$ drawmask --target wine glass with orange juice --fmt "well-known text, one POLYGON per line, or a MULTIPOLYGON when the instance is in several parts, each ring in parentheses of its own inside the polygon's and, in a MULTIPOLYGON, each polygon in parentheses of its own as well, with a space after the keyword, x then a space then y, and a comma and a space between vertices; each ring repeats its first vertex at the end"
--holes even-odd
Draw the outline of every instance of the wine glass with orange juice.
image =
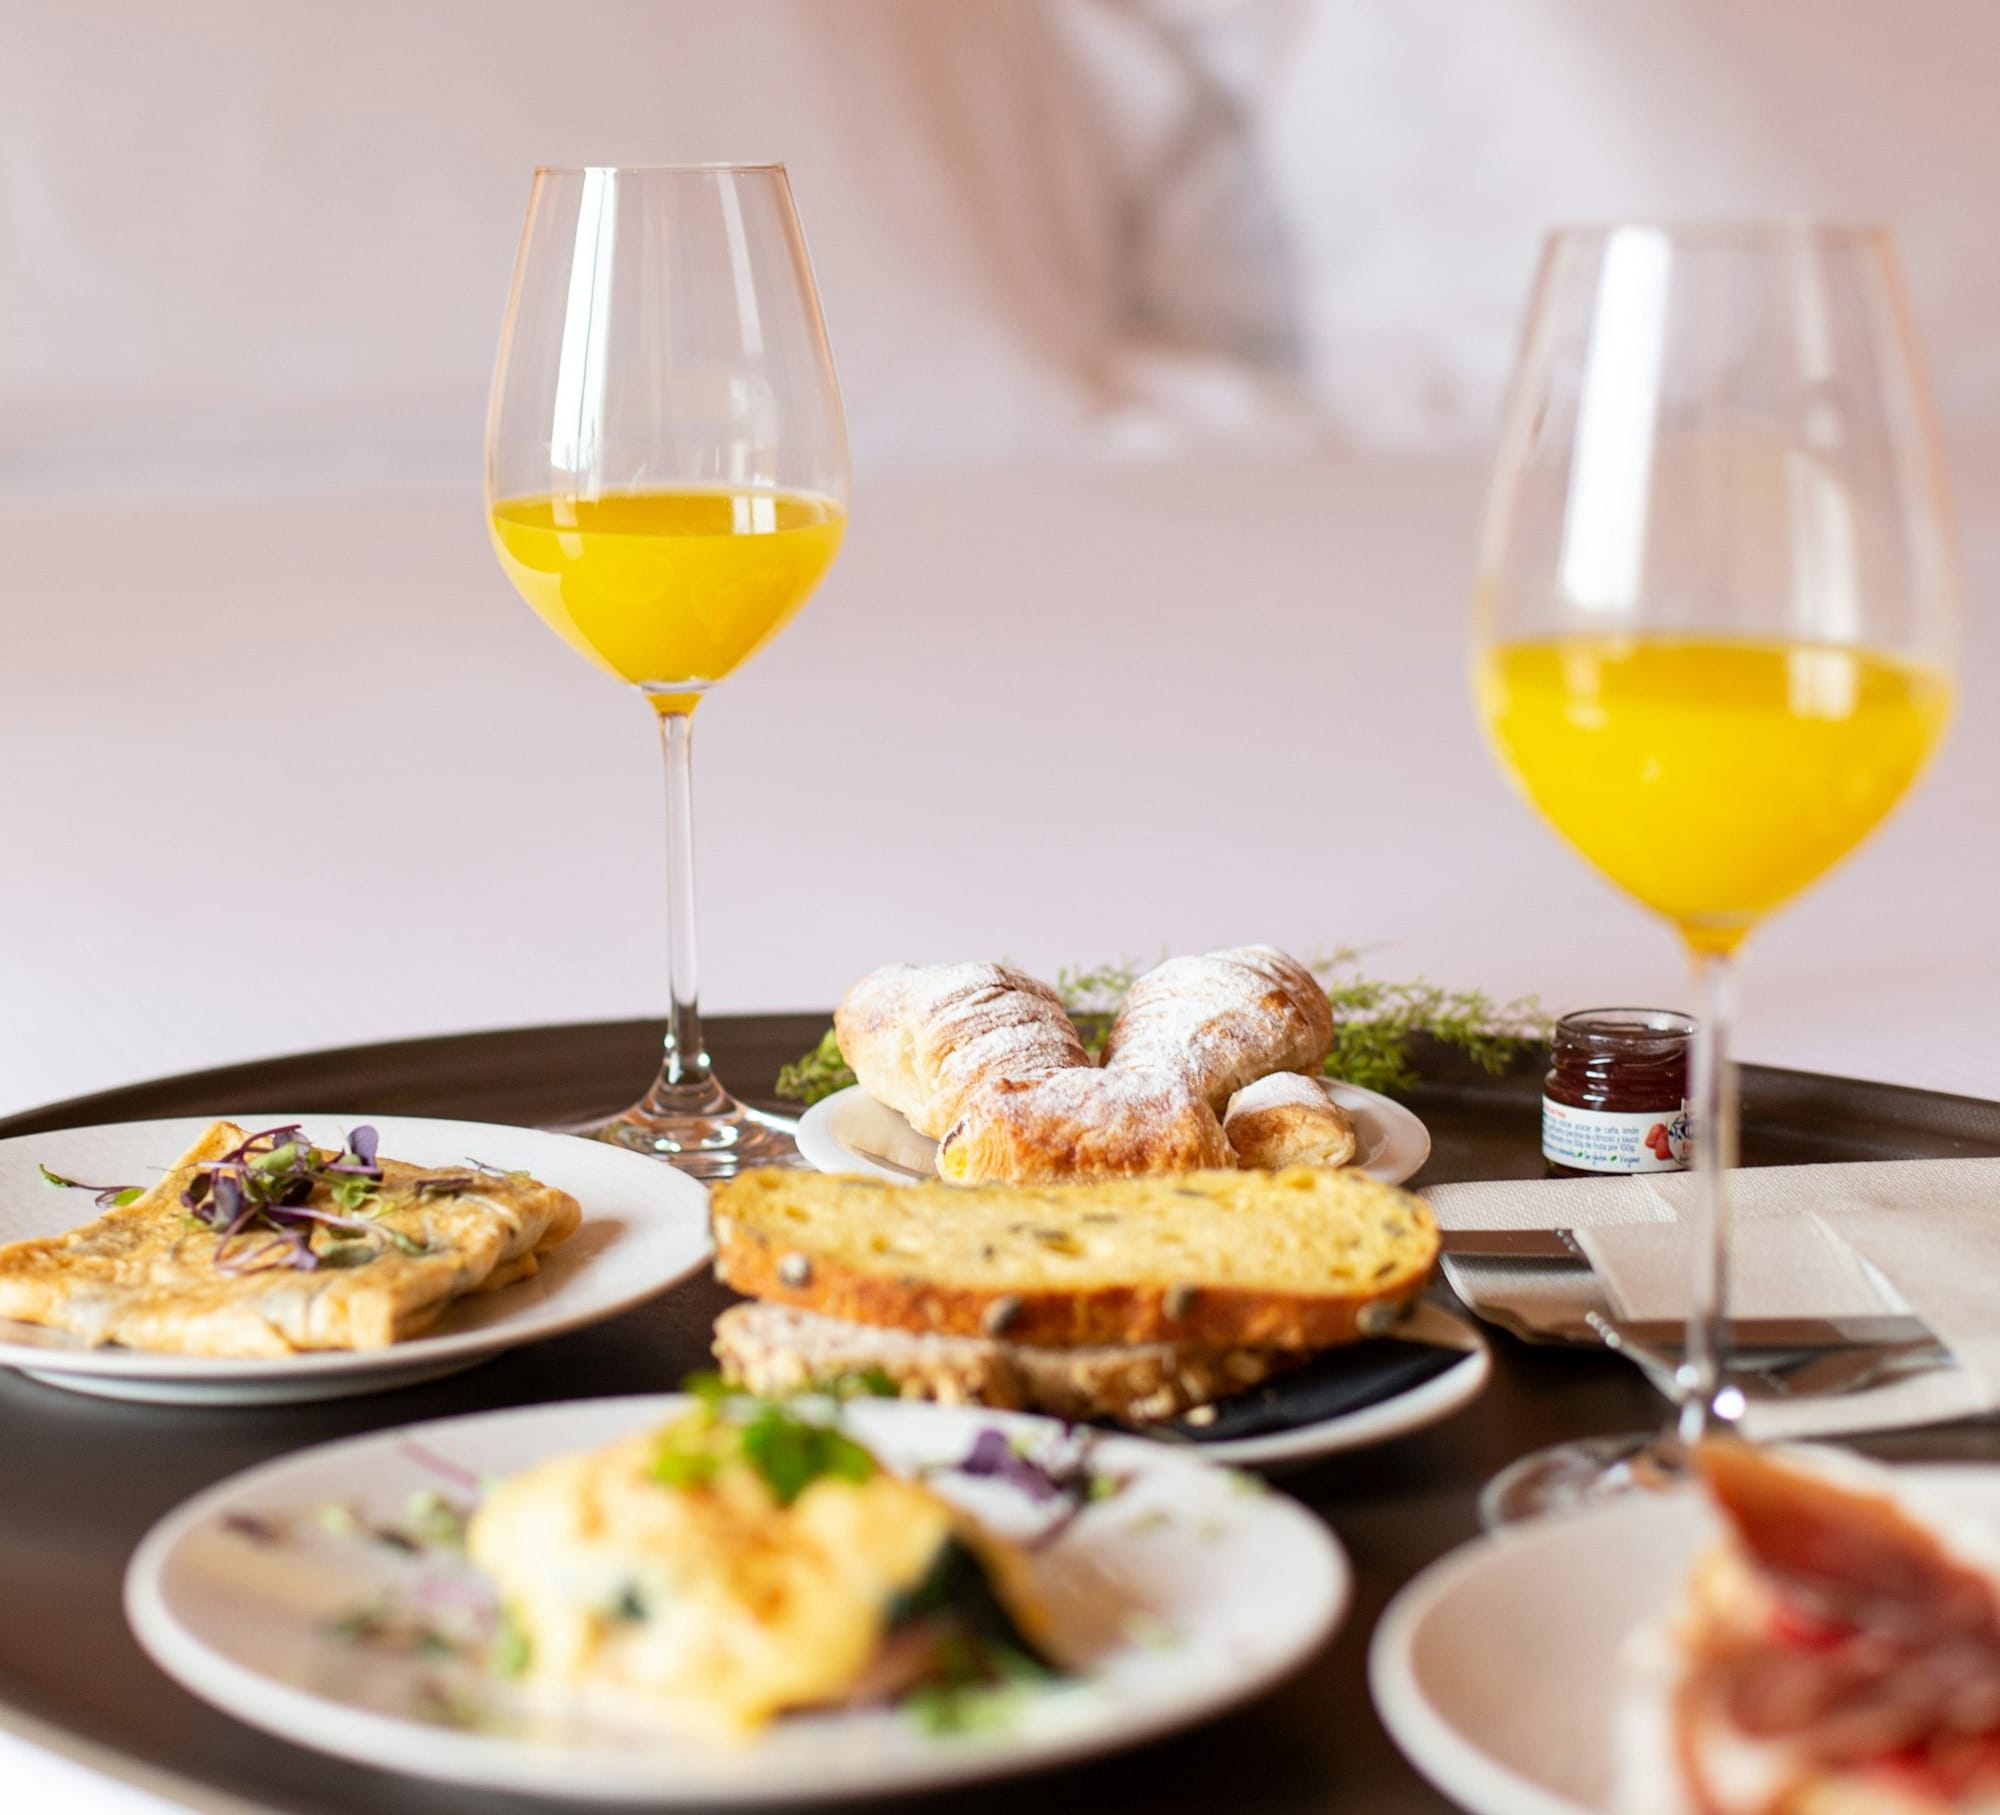
POLYGON ((496 367, 487 435, 486 493, 492 542, 502 566, 528 604, 574 649, 639 694, 656 715, 667 767, 670 1011, 663 1064, 651 1090, 628 1111, 583 1131, 662 1158, 700 1177, 723 1177, 752 1164, 798 1164, 790 1122, 740 1105, 710 1073, 698 1012, 690 770, 692 715, 707 693, 782 629, 816 587, 837 554, 846 522, 849 466, 841 403, 811 270, 783 166, 544 169, 535 176, 496 367))
POLYGON ((1546 244, 1504 421, 1474 599, 1474 689, 1491 742, 1520 791, 1581 855, 1680 934, 1699 984, 1691 1118, 1699 1187, 1679 1418, 1669 1432, 1564 1445, 1523 1458, 1490 1485, 1481 1505, 1493 1524, 1671 1476, 1687 1446, 1741 1406, 1725 1383, 1728 1174, 1737 1156, 1737 1103, 1730 1057, 1737 953, 1752 930, 1851 851, 1894 808, 1941 740, 1952 706, 1959 601, 1942 465, 1892 246, 1881 229, 1807 225, 1628 226, 1558 232, 1546 244))

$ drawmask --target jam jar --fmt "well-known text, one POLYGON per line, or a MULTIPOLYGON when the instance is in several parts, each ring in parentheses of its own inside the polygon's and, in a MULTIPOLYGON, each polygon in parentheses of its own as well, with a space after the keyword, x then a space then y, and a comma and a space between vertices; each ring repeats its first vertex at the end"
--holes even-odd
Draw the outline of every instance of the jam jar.
POLYGON ((1675 1011, 1611 1007, 1574 1012, 1557 1022, 1543 1096, 1542 1146, 1552 1176, 1574 1177, 1684 1169, 1690 1162, 1690 1130, 1687 1104, 1693 1019, 1675 1011))

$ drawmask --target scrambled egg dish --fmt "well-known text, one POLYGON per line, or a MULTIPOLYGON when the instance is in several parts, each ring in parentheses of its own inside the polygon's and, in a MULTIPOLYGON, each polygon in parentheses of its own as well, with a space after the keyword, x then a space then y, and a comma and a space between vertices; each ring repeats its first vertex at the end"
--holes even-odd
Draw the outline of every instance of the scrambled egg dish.
POLYGON ((1023 1558, 921 1485, 883 1471, 867 1451, 834 1428, 807 1423, 778 1403, 712 1399, 663 1432, 638 1434, 599 1452, 554 1459, 500 1485, 472 1520, 469 1555, 497 1584, 521 1673, 532 1687, 609 1692, 696 1731, 742 1735, 786 1710, 893 1699, 925 1685, 957 1686, 1026 1669, 1043 1674, 1023 1558))

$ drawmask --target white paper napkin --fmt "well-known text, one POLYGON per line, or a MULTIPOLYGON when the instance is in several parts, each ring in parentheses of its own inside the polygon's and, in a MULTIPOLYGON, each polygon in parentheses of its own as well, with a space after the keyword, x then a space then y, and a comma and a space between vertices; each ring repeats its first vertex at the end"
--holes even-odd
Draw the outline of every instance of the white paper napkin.
MULTIPOLYGON (((1904 1314, 1911 1308, 1846 1240, 1821 1217, 1766 1212, 1762 1207, 1737 1205, 1729 1241, 1727 1299, 1733 1317, 1851 1318, 1904 1314)), ((1578 1229, 1577 1239, 1618 1317, 1639 1320, 1677 1320, 1687 1316, 1693 1259, 1691 1221, 1661 1221, 1578 1229)))
POLYGON ((1520 1179, 1435 1186, 1424 1194, 1442 1228, 1484 1230, 1579 1228, 1646 1222, 1670 1222, 1677 1214, 1671 1204, 1646 1193, 1638 1175, 1598 1179, 1520 1179))
MULTIPOLYGON (((1748 1435, 1785 1438, 1921 1425, 2000 1408, 2000 1159, 1856 1163, 1744 1170, 1732 1177, 1731 1311, 1739 1316, 1846 1316, 1914 1313, 1949 1347, 1956 1364, 1855 1394, 1751 1404, 1743 1423, 1748 1435)), ((1662 1173, 1599 1181, 1517 1181, 1438 1187, 1428 1197, 1444 1228, 1574 1227, 1594 1273, 1482 1261, 1447 1261, 1447 1276, 1476 1311, 1541 1324, 1603 1300, 1622 1317, 1675 1319, 1686 1314, 1688 1276, 1687 1227, 1699 1181, 1689 1173, 1662 1173)))

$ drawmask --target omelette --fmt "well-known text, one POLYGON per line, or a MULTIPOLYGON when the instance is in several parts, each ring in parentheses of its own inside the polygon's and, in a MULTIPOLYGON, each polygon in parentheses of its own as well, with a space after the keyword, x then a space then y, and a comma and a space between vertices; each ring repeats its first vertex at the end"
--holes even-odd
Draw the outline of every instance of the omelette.
POLYGON ((63 1329, 91 1344, 216 1357, 275 1358, 308 1351, 378 1349, 423 1333, 453 1300, 531 1277, 541 1255, 574 1233, 582 1217, 575 1199, 519 1173, 500 1173, 474 1163, 452 1172, 374 1159, 371 1136, 365 1162, 280 1139, 295 1130, 252 1136, 229 1122, 217 1122, 151 1187, 73 1231, 0 1247, 0 1317, 63 1329), (260 1210, 258 1191, 270 1194, 271 1210, 260 1210))
POLYGON ((920 1484, 884 1470, 859 1443, 772 1402, 731 1399, 735 1417, 711 1401, 662 1431, 642 1432, 596 1452, 556 1457, 499 1484, 472 1518, 468 1556, 496 1584, 520 1675, 532 1690, 603 1697, 701 1738, 743 1738, 786 1711, 884 1700, 997 1675, 1048 1674, 1038 1639, 1046 1623, 1033 1597, 1024 1555, 920 1484))

